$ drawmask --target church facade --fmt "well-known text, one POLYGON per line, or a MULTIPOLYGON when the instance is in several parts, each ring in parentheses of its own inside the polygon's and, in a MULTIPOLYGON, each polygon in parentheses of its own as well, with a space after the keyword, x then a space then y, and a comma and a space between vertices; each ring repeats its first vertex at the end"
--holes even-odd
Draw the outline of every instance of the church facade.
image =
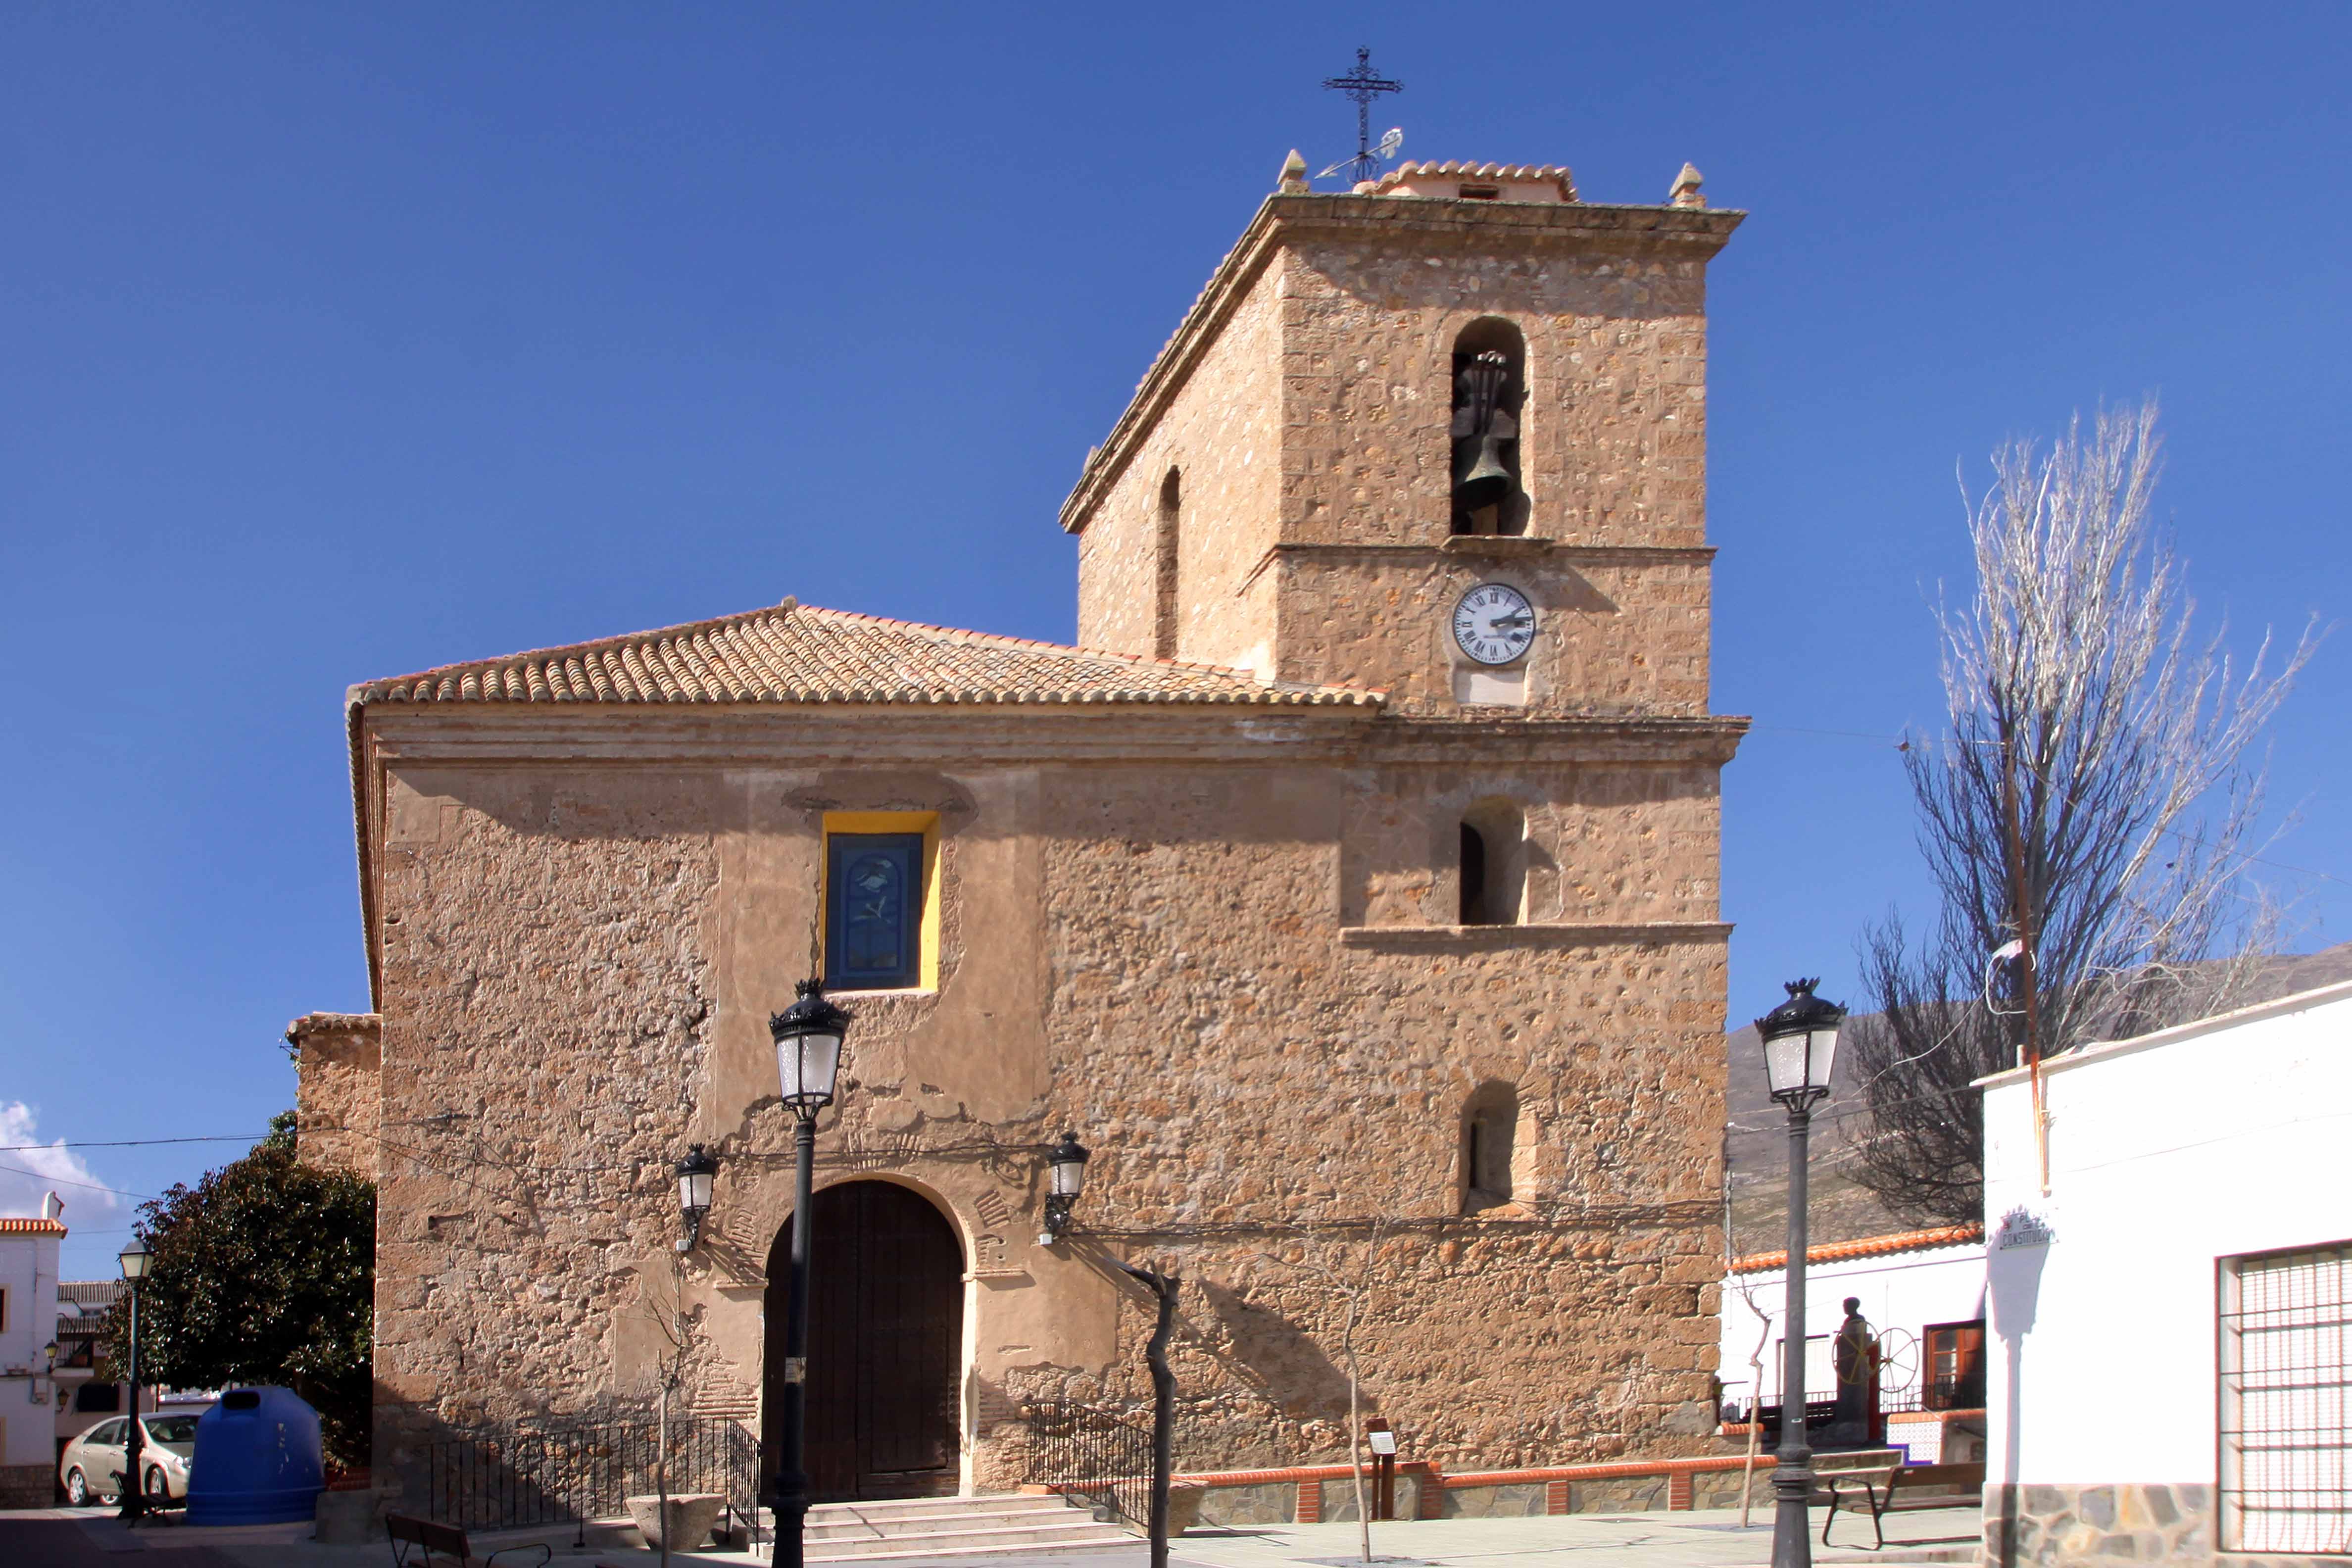
POLYGON ((1066 647, 796 605, 363 684, 348 700, 363 920, 376 1013, 298 1022, 306 1145, 377 1175, 377 1468, 400 1473, 431 1433, 642 1402, 675 1355, 686 1406, 760 1426, 772 1407, 793 1163, 766 1021, 814 974, 852 1015, 838 1098, 820 1123, 809 1451, 820 1498, 1003 1489, 1022 1480, 1022 1411, 1045 1401, 1140 1405, 1151 1303, 1116 1267, 1140 1261, 1180 1275, 1180 1465, 1206 1469, 1327 1461, 1345 1449, 1347 1316, 1365 1398, 1415 1457, 1463 1469, 1713 1450, 1727 930, 1717 910, 1718 781, 1744 724, 1707 711, 1709 557, 1705 519, 1705 270, 1741 216, 1706 208, 1690 173, 1658 206, 1583 203, 1565 169, 1412 163, 1349 193, 1314 193, 1295 157, 1087 463, 1060 521, 1079 540, 1078 646, 1066 647), (1048 1148, 1066 1129, 1093 1152, 1066 1232, 1041 1235, 1048 1148), (719 1162, 709 1218, 683 1255, 673 1166, 696 1143, 719 1162))

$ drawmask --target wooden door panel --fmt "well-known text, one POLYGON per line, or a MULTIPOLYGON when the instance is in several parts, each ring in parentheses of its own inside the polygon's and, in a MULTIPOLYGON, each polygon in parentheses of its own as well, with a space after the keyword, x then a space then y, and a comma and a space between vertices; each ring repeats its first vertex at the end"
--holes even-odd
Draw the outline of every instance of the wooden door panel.
MULTIPOLYGON (((813 1500, 820 1501, 952 1493, 959 1480, 963 1265, 961 1246, 949 1222, 921 1195, 888 1182, 860 1181, 824 1189, 814 1196, 805 1457, 813 1500)), ((781 1366, 789 1226, 778 1238, 771 1262, 768 1312, 770 1368, 781 1366)), ((778 1462, 774 1418, 778 1385, 772 1378, 765 1448, 771 1472, 778 1462)))

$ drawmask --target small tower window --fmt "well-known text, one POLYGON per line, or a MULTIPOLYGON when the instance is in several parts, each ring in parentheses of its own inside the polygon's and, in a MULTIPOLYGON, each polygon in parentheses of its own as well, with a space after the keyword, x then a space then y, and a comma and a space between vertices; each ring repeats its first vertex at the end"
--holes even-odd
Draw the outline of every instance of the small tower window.
POLYGON ((1179 613, 1179 576, 1181 500, 1180 470, 1171 468, 1160 490, 1155 552, 1154 654, 1158 658, 1171 659, 1177 658, 1179 613))
POLYGON ((1514 1146, 1518 1114, 1517 1095, 1514 1086, 1496 1080, 1481 1085, 1465 1102, 1463 1115, 1460 1153, 1461 1213, 1475 1213, 1514 1201, 1514 1146))
POLYGON ((1518 534, 1526 531, 1528 507, 1520 479, 1520 422, 1525 392, 1525 342, 1517 328, 1506 320, 1485 318, 1471 323, 1457 338, 1453 356, 1452 426, 1452 528, 1455 534, 1518 534))
POLYGON ((1486 914, 1486 848, 1482 833, 1468 821, 1460 824, 1459 889, 1460 893, 1458 923, 1465 926, 1487 924, 1486 914))
POLYGON ((1465 926, 1519 924, 1523 917, 1526 855, 1524 820, 1517 807, 1506 800, 1482 801, 1466 812, 1459 826, 1459 923, 1465 926))

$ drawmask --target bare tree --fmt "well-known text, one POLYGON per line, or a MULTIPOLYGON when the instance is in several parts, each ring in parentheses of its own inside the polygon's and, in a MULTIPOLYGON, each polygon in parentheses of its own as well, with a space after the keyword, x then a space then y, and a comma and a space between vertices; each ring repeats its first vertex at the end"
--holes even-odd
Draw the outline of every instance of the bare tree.
MULTIPOLYGON (((1763 1354, 1770 1341, 1774 1320, 1756 1304, 1754 1284, 1745 1283, 1734 1287, 1738 1296, 1759 1321, 1759 1341, 1748 1362, 1751 1372, 1749 1407, 1747 1415, 1747 1439, 1743 1471, 1739 1524, 1743 1530, 1749 1525, 1753 1478, 1758 1464, 1762 1419, 1763 1354)), ((1782 1406, 1785 1419, 1786 1400, 1784 1395, 1782 1406)))
POLYGON ((1374 1269, 1386 1226, 1376 1223, 1366 1238, 1359 1266, 1350 1273, 1337 1239, 1320 1247, 1311 1232, 1297 1258, 1286 1258, 1261 1251, 1257 1256, 1265 1261, 1310 1276, 1317 1288, 1339 1298, 1343 1304, 1340 1349, 1348 1383, 1350 1461, 1362 1563, 1373 1562, 1370 1529, 1370 1521, 1364 1479, 1360 1381, 1355 1338, 1358 1322, 1370 1307, 1374 1269), (1330 1262, 1317 1254, 1328 1251, 1333 1255, 1330 1262))
POLYGON ((1865 935, 1863 980, 1881 1016, 1857 1025, 1853 1045, 1874 1122, 1855 1175, 1893 1209, 1920 1220, 1973 1218, 1981 1207, 1982 1137, 1972 1079, 2092 1039, 2123 1037, 2227 1006, 2242 989, 2269 931, 2242 877, 2263 797, 2263 767, 2253 745, 2317 644, 2308 627, 2274 674, 2265 674, 2269 637, 2242 670, 2216 633, 2195 637, 2179 565, 2150 521, 2160 454, 2152 404, 2074 423, 2045 455, 2019 440, 1994 454, 1995 485, 1969 511, 1977 583, 1967 609, 1939 608, 1948 735, 1906 738, 1905 763, 1942 913, 1930 936, 1915 946, 1895 917, 1865 935))

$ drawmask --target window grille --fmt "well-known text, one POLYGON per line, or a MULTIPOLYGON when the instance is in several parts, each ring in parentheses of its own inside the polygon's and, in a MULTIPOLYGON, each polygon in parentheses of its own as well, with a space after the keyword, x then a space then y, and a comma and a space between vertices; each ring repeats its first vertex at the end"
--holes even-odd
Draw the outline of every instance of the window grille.
POLYGON ((2347 1465, 2347 1416, 2352 1415, 2346 1328, 2352 1312, 2352 1244, 2324 1248, 2226 1259, 2221 1277, 2220 1358, 2222 1550, 2238 1552, 2352 1552, 2352 1465, 2347 1465))

